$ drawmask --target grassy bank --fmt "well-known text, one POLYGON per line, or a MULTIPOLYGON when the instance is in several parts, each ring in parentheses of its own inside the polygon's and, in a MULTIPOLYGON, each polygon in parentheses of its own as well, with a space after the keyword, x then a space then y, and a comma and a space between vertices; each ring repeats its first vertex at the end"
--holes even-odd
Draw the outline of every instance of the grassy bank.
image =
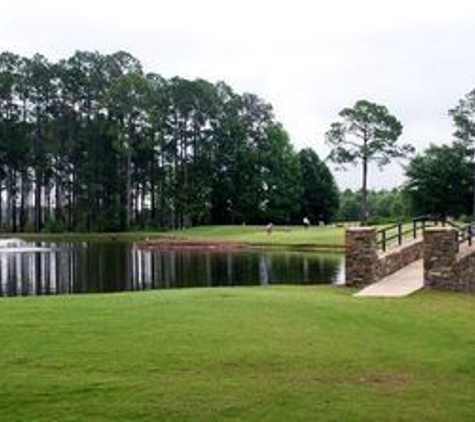
POLYGON ((85 232, 44 233, 4 233, 0 235, 0 238, 19 238, 28 241, 61 242, 108 242, 112 241, 129 242, 135 242, 159 238, 164 236, 165 232, 151 231, 135 231, 133 232, 105 233, 99 233, 93 232, 89 233, 85 232))
POLYGON ((300 245, 319 245, 342 246, 344 241, 344 229, 337 227, 316 227, 305 229, 299 226, 276 226, 271 235, 267 234, 264 226, 201 226, 187 229, 162 232, 143 231, 118 233, 40 233, 2 234, 2 238, 15 237, 33 241, 76 241, 80 242, 93 241, 112 241, 133 242, 158 239, 165 237, 170 238, 203 241, 234 242, 247 242, 259 245, 293 246, 300 245))
POLYGON ((473 323, 474 296, 453 294, 425 293, 401 300, 354 299, 348 290, 325 287, 275 287, 181 290, 113 295, 11 299, 0 299, 0 421, 158 421, 205 421, 238 420, 261 421, 473 421, 475 417, 475 327, 473 323))
POLYGON ((324 227, 313 227, 306 229, 300 226, 275 226, 269 235, 263 226, 202 226, 184 230, 171 232, 168 235, 179 238, 214 241, 245 242, 256 244, 285 245, 342 245, 344 242, 344 229, 339 227, 332 226, 324 227))

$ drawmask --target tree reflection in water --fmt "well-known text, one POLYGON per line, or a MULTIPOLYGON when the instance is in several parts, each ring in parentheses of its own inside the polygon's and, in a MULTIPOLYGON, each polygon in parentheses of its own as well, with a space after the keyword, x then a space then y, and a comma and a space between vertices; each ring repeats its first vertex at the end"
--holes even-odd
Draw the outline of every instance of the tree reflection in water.
POLYGON ((132 291, 138 290, 196 287, 284 284, 321 284, 336 283, 341 277, 343 255, 325 253, 251 250, 226 252, 178 250, 166 251, 152 251, 139 249, 131 243, 25 243, 19 246, 7 248, 0 246, 0 296, 38 295, 80 293, 132 291))

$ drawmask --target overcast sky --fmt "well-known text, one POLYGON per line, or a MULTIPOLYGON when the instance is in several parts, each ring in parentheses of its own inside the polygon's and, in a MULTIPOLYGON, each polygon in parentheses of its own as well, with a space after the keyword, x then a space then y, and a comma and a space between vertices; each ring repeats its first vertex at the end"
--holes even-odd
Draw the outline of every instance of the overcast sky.
MULTIPOLYGON (((39 52, 53 60, 69 56, 76 50, 98 50, 104 54, 124 49, 140 59, 148 71, 154 71, 168 77, 177 75, 189 78, 201 77, 213 81, 224 80, 237 90, 256 93, 273 104, 277 118, 283 123, 296 147, 313 147, 323 158, 328 152, 324 144, 324 134, 341 109, 363 98, 386 105, 404 124, 403 142, 411 142, 419 151, 430 143, 450 142, 452 129, 447 112, 463 95, 475 87, 475 1, 361 0, 281 0, 145 0, 125 1, 85 0, 72 2, 55 0, 16 0, 1 2, 0 49, 27 55, 39 52)), ((404 179, 398 164, 392 164, 382 175, 374 171, 370 176, 370 186, 377 188, 399 185, 404 179)), ((352 168, 350 172, 336 174, 341 187, 359 187, 359 174, 352 168)))

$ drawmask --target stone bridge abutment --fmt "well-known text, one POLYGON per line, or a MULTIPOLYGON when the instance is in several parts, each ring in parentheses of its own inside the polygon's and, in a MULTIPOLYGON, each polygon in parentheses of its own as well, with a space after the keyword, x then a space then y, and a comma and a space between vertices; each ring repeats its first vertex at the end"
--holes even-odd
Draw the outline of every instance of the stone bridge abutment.
POLYGON ((458 232, 455 228, 438 226, 425 229, 422 237, 392 248, 385 252, 378 250, 377 234, 376 227, 366 227, 348 228, 345 233, 346 249, 345 269, 346 275, 346 285, 360 287, 375 283, 417 261, 423 260, 423 269, 424 287, 429 288, 456 291, 475 292, 475 248, 467 245, 459 245, 459 239, 458 232))

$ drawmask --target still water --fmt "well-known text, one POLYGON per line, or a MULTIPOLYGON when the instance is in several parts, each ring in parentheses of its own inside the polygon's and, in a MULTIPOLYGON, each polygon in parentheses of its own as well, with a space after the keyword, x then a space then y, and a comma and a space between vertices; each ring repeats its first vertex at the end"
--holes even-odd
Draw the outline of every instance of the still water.
POLYGON ((279 284, 324 284, 337 283, 342 277, 342 255, 326 253, 252 250, 219 252, 206 250, 198 251, 161 250, 155 251, 143 250, 132 244, 115 242, 65 243, 24 242, 17 240, 0 241, 0 296, 38 295, 128 291, 192 287, 231 286, 279 284))

